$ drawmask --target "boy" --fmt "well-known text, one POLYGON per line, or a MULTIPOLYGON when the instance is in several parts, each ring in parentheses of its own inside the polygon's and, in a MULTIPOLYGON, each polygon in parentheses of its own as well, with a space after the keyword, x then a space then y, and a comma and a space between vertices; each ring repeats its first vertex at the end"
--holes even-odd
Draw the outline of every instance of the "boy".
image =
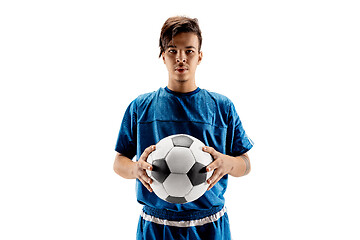
POLYGON ((167 68, 169 77, 167 87, 161 88, 157 91, 141 95, 131 102, 124 115, 115 149, 116 153, 114 165, 114 171, 120 176, 130 179, 137 179, 136 184, 137 199, 139 203, 144 205, 139 221, 137 233, 137 239, 155 240, 189 239, 224 240, 231 239, 229 223, 223 196, 226 190, 228 178, 228 174, 238 177, 248 174, 250 170, 250 161, 246 152, 252 148, 253 144, 246 134, 232 102, 225 96, 202 89, 196 86, 195 79, 195 72, 202 59, 202 54, 201 50, 202 38, 197 19, 193 19, 185 17, 172 17, 167 20, 162 27, 159 44, 160 48, 160 54, 167 68), (150 185, 152 181, 146 174, 146 169, 151 170, 152 166, 146 162, 147 157, 155 148, 155 144, 164 137, 179 133, 192 135, 205 143, 204 151, 210 153, 215 160, 207 166, 207 171, 215 170, 212 176, 208 181, 209 187, 205 194, 195 201, 183 204, 174 204, 163 201, 153 193, 150 185), (130 160, 136 155, 137 162, 130 160))

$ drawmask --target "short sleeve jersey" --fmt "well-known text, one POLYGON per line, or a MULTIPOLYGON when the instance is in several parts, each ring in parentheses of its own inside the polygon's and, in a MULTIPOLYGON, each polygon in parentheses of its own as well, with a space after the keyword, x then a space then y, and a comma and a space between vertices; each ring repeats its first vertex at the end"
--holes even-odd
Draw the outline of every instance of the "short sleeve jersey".
MULTIPOLYGON (((246 152, 252 148, 253 143, 244 130, 242 124, 233 104, 228 98, 222 95, 199 88, 189 93, 180 93, 174 92, 166 87, 153 92, 141 95, 131 102, 126 111, 123 118, 118 137, 115 150, 131 159, 135 156, 137 161, 145 149, 151 145, 154 145, 163 138, 176 134, 187 134, 197 138, 203 142, 206 146, 210 146, 221 153, 233 156, 238 156, 246 152)), ((226 190, 229 176, 225 175, 213 188, 208 191, 201 197, 195 201, 183 204, 175 204, 167 202, 157 197, 153 192, 151 193, 143 186, 139 180, 136 180, 136 192, 138 202, 145 205, 159 209, 165 209, 174 211, 197 210, 202 210, 209 209, 215 206, 220 206, 224 205, 224 194, 226 190)))

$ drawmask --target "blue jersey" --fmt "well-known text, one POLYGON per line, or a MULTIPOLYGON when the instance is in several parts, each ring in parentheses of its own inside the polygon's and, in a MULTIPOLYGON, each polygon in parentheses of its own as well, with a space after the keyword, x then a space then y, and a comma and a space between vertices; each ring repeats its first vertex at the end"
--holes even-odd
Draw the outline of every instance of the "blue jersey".
MULTIPOLYGON (((246 152, 252 148, 253 144, 249 137, 246 135, 239 117, 232 102, 225 96, 202 89, 198 88, 194 91, 187 93, 176 93, 165 87, 153 92, 141 95, 131 102, 125 113, 120 129, 115 150, 131 159, 136 155, 136 160, 138 160, 145 149, 151 145, 155 145, 161 139, 174 134, 187 134, 195 137, 202 141, 205 145, 210 146, 221 153, 233 156, 238 156, 246 152)), ((167 202, 157 197, 154 193, 150 193, 141 183, 138 179, 136 182, 137 202, 156 209, 165 209, 173 211, 198 210, 206 210, 216 207, 224 206, 224 194, 227 187, 228 177, 226 174, 213 188, 208 191, 201 197, 195 201, 183 204, 175 204, 167 202)))

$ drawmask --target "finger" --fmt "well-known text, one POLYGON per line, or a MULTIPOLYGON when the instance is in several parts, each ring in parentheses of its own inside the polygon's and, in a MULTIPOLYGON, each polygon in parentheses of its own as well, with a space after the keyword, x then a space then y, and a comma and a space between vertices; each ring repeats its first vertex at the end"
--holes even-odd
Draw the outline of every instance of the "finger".
POLYGON ((221 171, 214 171, 214 173, 212 177, 207 180, 207 181, 209 185, 208 189, 206 190, 210 190, 224 175, 225 174, 219 173, 221 171))
POLYGON ((152 165, 147 162, 143 160, 139 160, 138 162, 139 166, 141 169, 142 170, 147 170, 152 171, 152 165))
POLYGON ((147 162, 147 159, 151 152, 153 152, 156 148, 156 146, 154 145, 152 145, 150 146, 144 150, 143 154, 140 157, 139 162, 138 160, 139 164, 139 167, 142 169, 152 171, 152 165, 147 162))
POLYGON ((214 171, 212 175, 207 181, 210 185, 211 184, 215 183, 219 180, 220 180, 223 175, 221 171, 217 169, 217 170, 214 171))
POLYGON ((146 171, 142 171, 142 172, 138 178, 142 180, 148 184, 151 184, 152 183, 152 179, 147 175, 146 171))
POLYGON ((149 192, 152 192, 153 191, 149 184, 144 181, 145 180, 139 179, 142 184, 146 187, 149 192))
POLYGON ((151 152, 155 150, 156 148, 156 146, 154 145, 152 145, 150 146, 143 151, 142 155, 141 155, 139 160, 141 159, 145 161, 146 161, 146 160, 151 152))
POLYGON ((218 153, 213 147, 205 146, 203 147, 203 151, 208 153, 211 154, 214 159, 217 159, 218 157, 218 153))
POLYGON ((219 160, 215 160, 206 167, 206 171, 209 172, 213 170, 215 170, 219 168, 221 164, 221 160, 220 162, 221 159, 217 159, 219 160))

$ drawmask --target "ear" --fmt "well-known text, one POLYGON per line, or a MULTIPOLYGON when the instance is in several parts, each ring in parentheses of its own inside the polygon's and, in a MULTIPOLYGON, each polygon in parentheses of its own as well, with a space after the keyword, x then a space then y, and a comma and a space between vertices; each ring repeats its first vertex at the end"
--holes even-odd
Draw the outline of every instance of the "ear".
POLYGON ((166 64, 165 59, 165 52, 161 52, 163 53, 161 54, 164 64, 166 64))
POLYGON ((198 61, 198 66, 201 62, 203 57, 203 52, 201 51, 199 52, 198 61))

